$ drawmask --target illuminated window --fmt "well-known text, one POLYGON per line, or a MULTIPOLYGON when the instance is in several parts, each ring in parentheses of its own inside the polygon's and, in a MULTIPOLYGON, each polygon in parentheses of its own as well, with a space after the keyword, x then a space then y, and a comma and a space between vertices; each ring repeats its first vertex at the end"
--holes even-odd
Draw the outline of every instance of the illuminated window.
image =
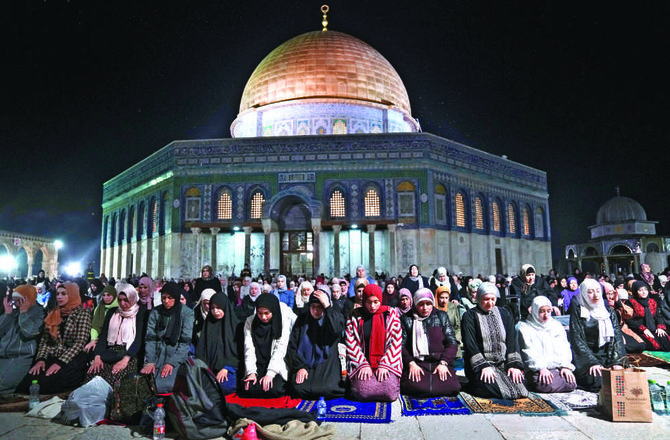
POLYGON ((375 217, 380 216, 380 206, 379 197, 376 190, 371 188, 366 191, 364 204, 365 214, 366 217, 375 217))
POLYGON ((347 128, 345 120, 341 119, 338 119, 334 121, 333 128, 333 134, 347 134, 347 128))
POLYGON ((499 202, 494 201, 492 204, 493 224, 493 230, 496 232, 501 232, 501 224, 500 207, 498 203, 499 202))
POLYGON ((538 207, 535 211, 535 237, 538 238, 543 238, 544 236, 544 213, 542 208, 538 207))
POLYGON ((219 220, 228 220, 232 219, 232 202, 231 191, 225 190, 220 193, 218 202, 217 203, 217 216, 219 220))
POLYGON ((515 234, 516 232, 515 215, 514 208, 512 204, 508 204, 507 210, 508 224, 508 232, 511 234, 515 234))
POLYGON ((483 209, 482 200, 480 197, 476 197, 475 202, 475 208, 474 212, 475 218, 475 228, 481 230, 485 229, 484 228, 484 224, 483 209))
POLYGON ((522 219, 523 235, 525 236, 529 236, 530 234, 530 227, 529 214, 528 210, 526 207, 522 208, 522 219))
POLYGON ((466 227, 465 210, 465 206, 463 194, 459 192, 456 195, 455 200, 456 222, 456 227, 466 227))
POLYGON ((343 194, 338 190, 334 190, 330 198, 330 217, 345 217, 345 200, 343 194))
POLYGON ((262 215, 262 209, 264 201, 264 197, 262 193, 256 192, 253 196, 251 202, 250 219, 260 219, 262 215))

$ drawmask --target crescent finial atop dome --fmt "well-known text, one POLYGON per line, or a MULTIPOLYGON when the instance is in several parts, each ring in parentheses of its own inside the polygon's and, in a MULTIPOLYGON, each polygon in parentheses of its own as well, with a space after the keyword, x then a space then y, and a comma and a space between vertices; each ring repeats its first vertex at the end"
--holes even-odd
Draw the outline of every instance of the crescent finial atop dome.
POLYGON ((327 18, 327 14, 329 10, 329 6, 327 5, 322 5, 321 8, 323 15, 322 23, 323 27, 322 31, 327 31, 327 27, 328 23, 327 18))

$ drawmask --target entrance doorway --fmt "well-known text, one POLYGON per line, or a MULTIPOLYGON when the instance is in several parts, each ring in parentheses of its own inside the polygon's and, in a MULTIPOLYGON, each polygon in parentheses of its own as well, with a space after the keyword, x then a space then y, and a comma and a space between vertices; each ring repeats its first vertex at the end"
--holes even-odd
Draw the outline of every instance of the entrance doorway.
POLYGON ((280 273, 290 275, 304 275, 308 277, 313 276, 313 233, 306 231, 287 231, 282 233, 281 262, 280 273))

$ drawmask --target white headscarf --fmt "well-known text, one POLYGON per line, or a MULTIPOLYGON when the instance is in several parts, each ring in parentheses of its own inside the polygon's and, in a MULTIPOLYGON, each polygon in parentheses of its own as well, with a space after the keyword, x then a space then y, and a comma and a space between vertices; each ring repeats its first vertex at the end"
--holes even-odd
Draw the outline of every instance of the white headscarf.
POLYGON ((564 332, 563 326, 551 316, 549 318, 546 323, 541 322, 539 318, 539 312, 541 308, 546 306, 553 307, 551 302, 546 296, 538 296, 533 299, 530 313, 527 318, 526 323, 539 332, 555 333, 560 332, 564 332))
POLYGON ((117 298, 119 293, 126 296, 130 305, 129 310, 123 311, 119 306, 111 317, 108 329, 107 343, 114 345, 125 345, 126 349, 132 345, 136 336, 136 317, 140 307, 138 306, 139 296, 135 288, 131 285, 124 283, 117 284, 118 291, 117 298))
POLYGON ((611 340, 615 335, 609 312, 606 307, 602 295, 602 289, 600 284, 595 280, 587 278, 579 285, 580 316, 588 320, 595 319, 598 321, 599 329, 599 346, 602 346, 611 340), (592 303, 587 292, 590 289, 594 289, 599 292, 597 304, 592 303))
POLYGON ((202 292, 198 303, 200 310, 200 311, 204 319, 206 319, 209 311, 209 306, 205 311, 204 304, 204 300, 210 300, 212 296, 216 294, 216 290, 209 288, 202 290, 202 292))

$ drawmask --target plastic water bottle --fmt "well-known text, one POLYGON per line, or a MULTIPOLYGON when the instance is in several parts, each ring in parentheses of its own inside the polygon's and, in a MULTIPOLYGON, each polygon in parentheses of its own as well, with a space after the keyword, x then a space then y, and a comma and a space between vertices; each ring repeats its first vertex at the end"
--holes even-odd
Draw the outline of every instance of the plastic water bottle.
POLYGON ((670 414, 670 381, 668 381, 665 388, 665 400, 666 414, 670 414))
POLYGON ((324 399, 324 397, 320 397, 320 398, 316 405, 317 419, 321 420, 325 419, 327 411, 327 405, 324 399))
POLYGON ((155 412, 154 413, 154 419, 153 440, 165 440, 165 412, 163 408, 163 404, 159 403, 155 412))
POLYGON ((649 380, 649 388, 652 410, 658 414, 665 414, 665 402, 662 395, 662 388, 657 384, 655 380, 649 380))
POLYGON ((40 388, 39 384, 37 380, 33 380, 31 385, 29 388, 29 402, 28 407, 30 411, 40 403, 40 388))

